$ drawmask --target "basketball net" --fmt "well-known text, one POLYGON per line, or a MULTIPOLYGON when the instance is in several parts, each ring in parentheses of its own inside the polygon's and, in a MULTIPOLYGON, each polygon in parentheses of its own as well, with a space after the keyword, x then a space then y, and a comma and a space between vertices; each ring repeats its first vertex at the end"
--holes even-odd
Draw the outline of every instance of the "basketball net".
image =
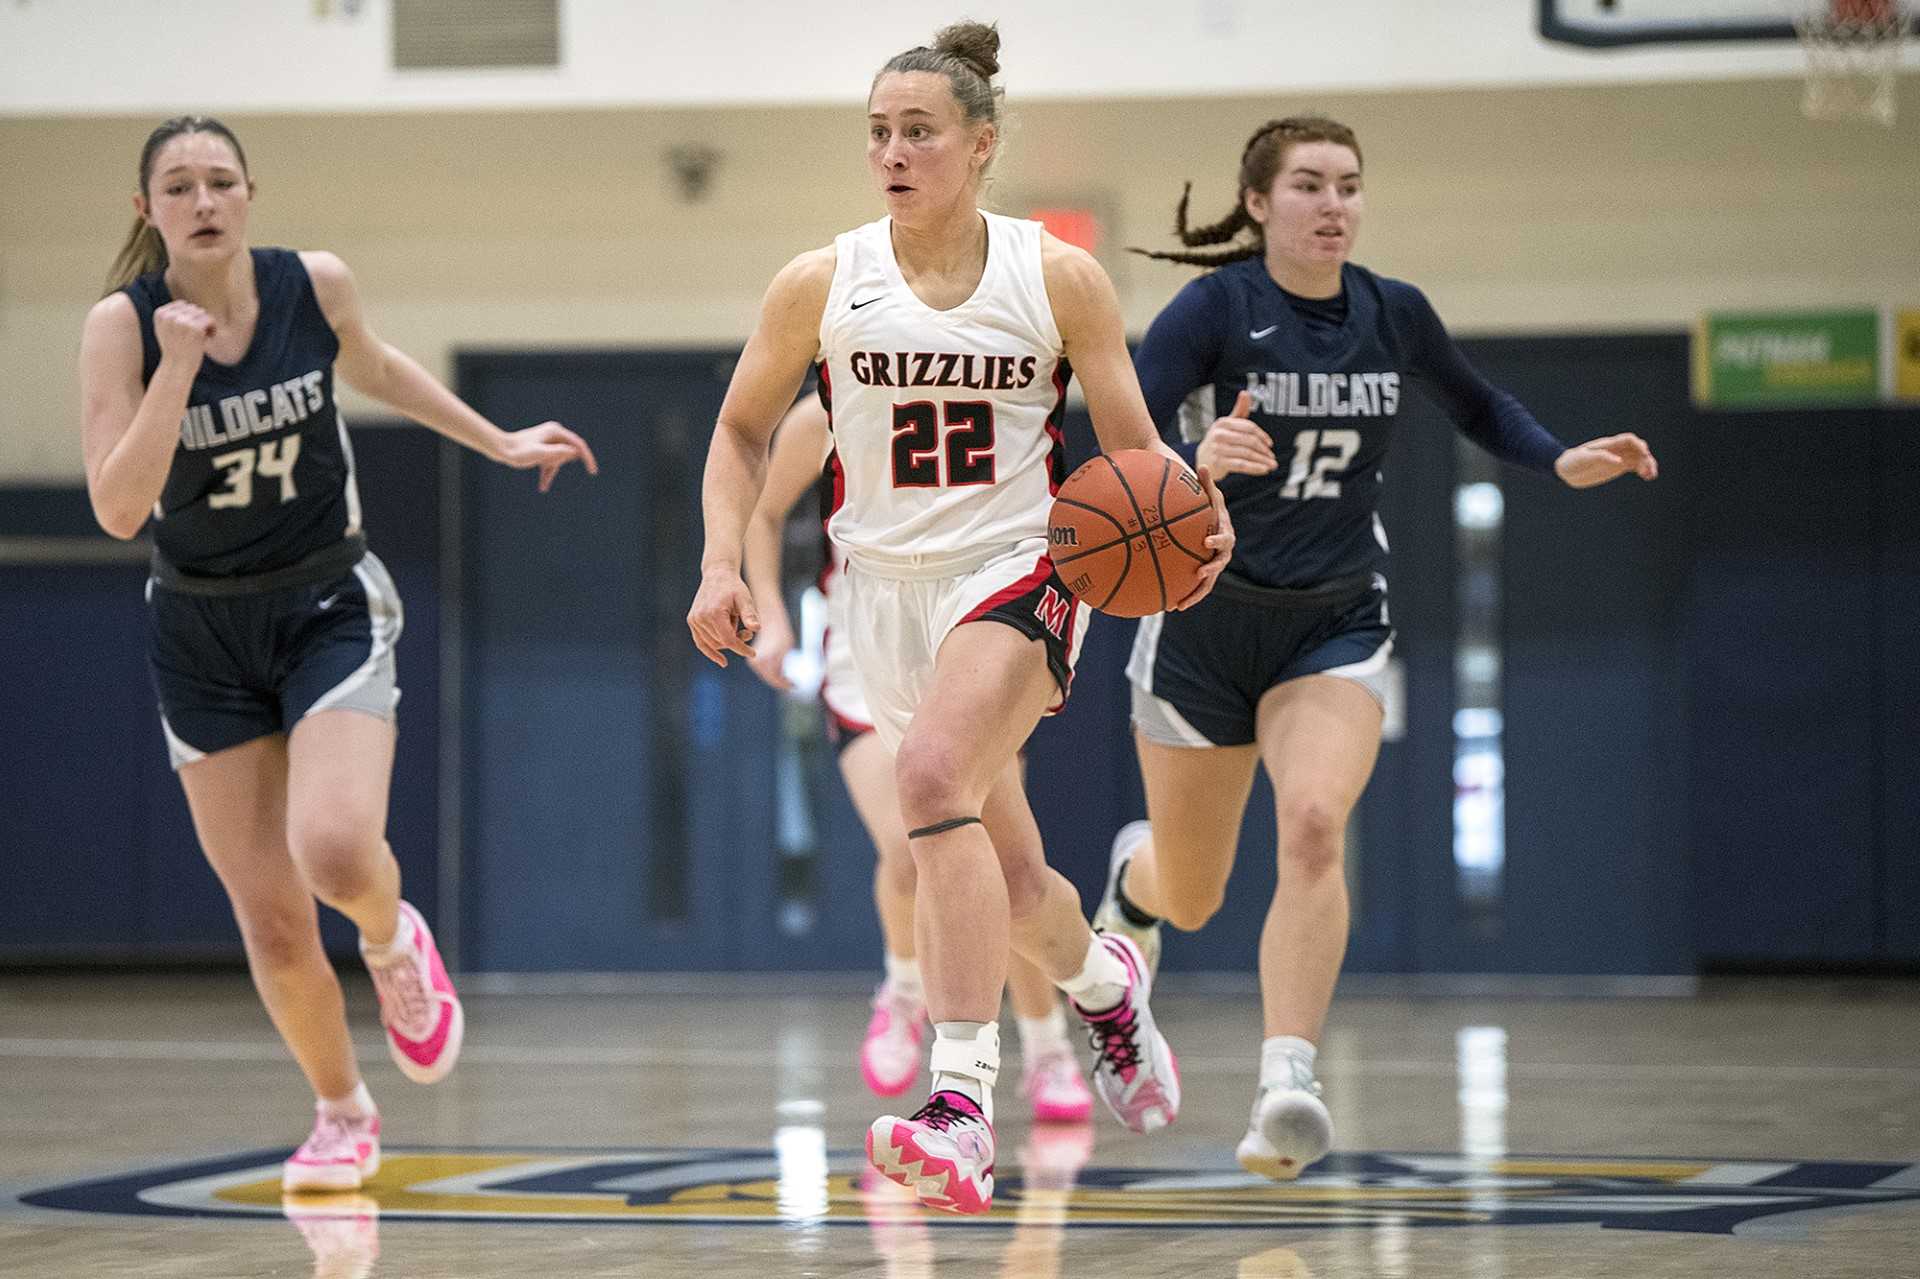
POLYGON ((1801 109, 1808 118, 1826 120, 1867 120, 1891 127, 1896 117, 1896 76, 1903 42, 1913 25, 1914 0, 1796 0, 1795 26, 1807 57, 1807 75, 1801 109))

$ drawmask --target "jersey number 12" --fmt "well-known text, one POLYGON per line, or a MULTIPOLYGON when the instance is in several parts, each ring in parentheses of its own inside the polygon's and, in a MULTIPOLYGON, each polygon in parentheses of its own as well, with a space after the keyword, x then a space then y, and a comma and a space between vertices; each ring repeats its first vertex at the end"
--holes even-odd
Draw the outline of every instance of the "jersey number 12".
POLYGON ((1341 482, 1333 477, 1343 473, 1358 451, 1361 441, 1359 432, 1351 429, 1299 430, 1294 441, 1294 450, 1287 481, 1281 491, 1281 497, 1291 499, 1338 498, 1341 494, 1341 482))

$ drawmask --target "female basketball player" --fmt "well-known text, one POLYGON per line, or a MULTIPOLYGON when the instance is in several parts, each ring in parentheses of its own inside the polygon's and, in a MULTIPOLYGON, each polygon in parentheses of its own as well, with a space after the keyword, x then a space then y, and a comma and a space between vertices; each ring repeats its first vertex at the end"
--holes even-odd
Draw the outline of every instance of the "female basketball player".
POLYGON ((1584 489, 1632 472, 1653 480, 1657 463, 1640 437, 1624 433, 1565 449, 1514 399, 1486 383, 1465 361, 1420 290, 1349 263, 1364 204, 1359 146, 1351 131, 1330 119, 1294 118, 1266 123, 1244 147, 1236 206, 1216 225, 1188 230, 1180 201, 1179 232, 1188 246, 1224 244, 1246 229, 1253 243, 1213 254, 1155 253, 1148 256, 1221 269, 1188 284, 1156 319, 1135 357, 1152 416, 1170 427, 1188 393, 1203 390, 1234 406, 1183 451, 1217 474, 1243 537, 1239 557, 1202 608, 1142 621, 1130 663, 1136 740, 1150 816, 1117 834, 1098 925, 1129 932, 1155 960, 1160 922, 1197 930, 1220 908, 1256 763, 1264 762, 1277 795, 1278 880, 1259 948, 1265 1028, 1259 1091, 1237 1156, 1247 1169, 1289 1179, 1331 1149, 1331 1122, 1313 1075, 1315 1053, 1349 934, 1342 845, 1348 816, 1371 772, 1381 735, 1380 677, 1391 649, 1384 575, 1386 544, 1375 514, 1382 466, 1405 379, 1420 379, 1467 436, 1500 457, 1584 489))
MULTIPOLYGON (((820 689, 829 733, 845 783, 876 850, 874 896, 882 927, 886 975, 873 999, 873 1012, 860 1055, 862 1077, 877 1095, 891 1097, 906 1091, 918 1073, 926 1007, 913 936, 915 874, 894 790, 893 762, 876 737, 851 657, 849 635, 838 585, 842 559, 829 538, 819 584, 826 601, 825 676, 820 689)), ((819 487, 830 444, 826 410, 815 395, 806 395, 788 412, 775 433, 765 487, 744 541, 745 579, 759 608, 760 626, 749 665, 770 687, 790 689, 782 667, 795 642, 782 591, 783 534, 787 515, 807 489, 819 487)), ((1038 1122, 1080 1122, 1090 1117, 1092 1100, 1067 1037, 1065 1020, 1050 980, 1029 962, 1015 955, 1009 959, 1008 988, 1021 1039, 1022 1089, 1038 1122)))
POLYGON ((358 924, 393 1059, 410 1079, 433 1083, 452 1069, 463 1035, 462 1010, 421 913, 400 898, 399 868, 384 838, 397 699, 393 650, 403 615, 387 571, 365 547, 349 440, 334 403, 334 373, 397 410, 508 466, 539 469, 542 490, 569 460, 598 468, 584 441, 555 422, 508 434, 484 419, 367 326, 351 273, 333 254, 249 248, 246 229, 254 191, 240 143, 222 123, 182 116, 155 128, 141 151, 135 227, 115 266, 111 292, 91 309, 82 337, 83 444, 91 503, 102 528, 127 539, 153 521, 151 665, 167 740, 206 856, 228 891, 264 1005, 319 1099, 315 1130, 284 1166, 287 1190, 353 1190, 379 1166, 379 1118, 356 1066, 339 985, 320 946, 315 897, 358 924))
MULTIPOLYGON (((1148 1011, 1149 976, 1133 943, 1090 933, 1069 882, 1046 866, 1015 756, 1039 718, 1064 698, 1085 617, 1054 573, 1045 549, 1048 495, 1062 462, 1056 426, 1072 364, 1081 377, 1103 448, 1161 448, 1127 361, 1116 297, 1094 260, 1027 223, 980 212, 977 191, 997 142, 997 31, 966 22, 889 61, 869 92, 868 164, 890 215, 797 258, 775 277, 718 418, 705 473, 703 579, 687 619, 697 647, 719 665, 730 651, 749 658, 760 618, 740 574, 741 538, 764 482, 768 438, 816 357, 833 425, 835 498, 829 533, 849 558, 844 587, 854 659, 881 744, 894 755, 897 792, 917 871, 917 945, 935 1026, 933 1096, 912 1118, 880 1118, 867 1135, 873 1163, 936 1207, 978 1213, 991 1201, 993 1155, 991 1088, 998 1072, 997 1018, 1010 943, 1066 991, 1094 1032, 1097 1090, 1124 1123, 1143 1131, 1171 1121, 1179 1103, 1174 1062, 1148 1011)), ((1209 589, 1232 544, 1222 504, 1215 556, 1189 603, 1209 589)))

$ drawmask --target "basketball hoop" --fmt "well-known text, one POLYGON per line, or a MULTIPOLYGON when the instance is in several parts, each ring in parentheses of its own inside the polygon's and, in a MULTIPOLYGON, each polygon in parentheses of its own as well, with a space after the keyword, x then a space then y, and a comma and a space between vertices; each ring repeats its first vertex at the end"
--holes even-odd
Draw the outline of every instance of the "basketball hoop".
POLYGON ((1808 118, 1826 120, 1870 120, 1891 127, 1896 115, 1895 81, 1903 40, 1912 28, 1915 0, 1796 0, 1795 26, 1807 56, 1807 77, 1801 109, 1808 118))

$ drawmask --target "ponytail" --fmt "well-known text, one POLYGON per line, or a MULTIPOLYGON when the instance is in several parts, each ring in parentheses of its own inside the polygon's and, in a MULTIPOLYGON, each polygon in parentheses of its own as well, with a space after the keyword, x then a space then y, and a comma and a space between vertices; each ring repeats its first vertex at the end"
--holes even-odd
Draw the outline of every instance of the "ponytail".
POLYGON ((1238 177, 1238 195, 1232 210, 1215 223, 1193 229, 1187 221, 1191 182, 1187 185, 1176 211, 1176 235, 1188 249, 1230 243, 1243 232, 1251 232, 1252 241, 1214 253, 1159 251, 1133 248, 1129 251, 1154 259, 1205 267, 1216 267, 1264 255, 1264 230, 1245 209, 1247 192, 1266 192, 1281 169, 1287 150, 1295 144, 1326 141, 1350 148, 1359 160, 1361 149, 1351 128, 1320 115, 1269 120, 1253 133, 1244 145, 1238 177))
POLYGON ((126 240, 115 259, 107 279, 106 294, 111 294, 124 288, 140 276, 167 268, 169 258, 164 242, 157 230, 143 218, 136 218, 126 240))

